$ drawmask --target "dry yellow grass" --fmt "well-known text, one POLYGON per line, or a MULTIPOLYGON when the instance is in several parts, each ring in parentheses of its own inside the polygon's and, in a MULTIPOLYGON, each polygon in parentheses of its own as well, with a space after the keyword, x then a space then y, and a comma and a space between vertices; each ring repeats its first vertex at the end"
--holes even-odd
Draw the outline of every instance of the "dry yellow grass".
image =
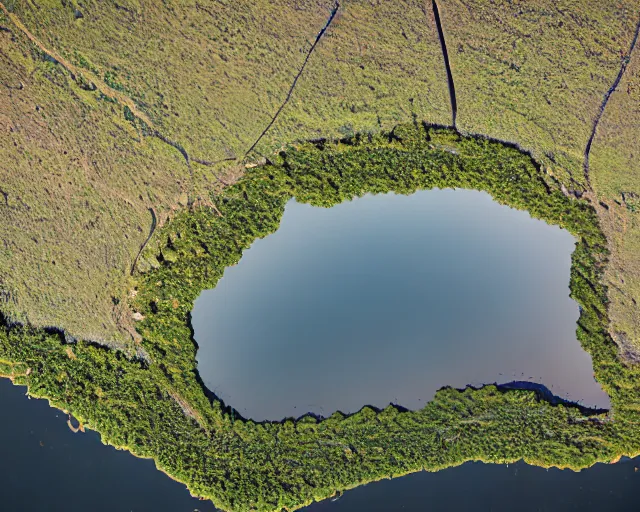
MULTIPOLYGON (((120 344, 136 339, 127 304, 131 265, 150 231, 152 208, 160 224, 188 204, 215 206, 209 194, 242 176, 245 155, 288 96, 291 85, 334 6, 333 0, 274 1, 168 1, 161 3, 139 0, 66 2, 2 0, 0 18, 0 126, 0 310, 12 320, 61 327, 75 336, 120 344)), ((530 152, 568 188, 585 186, 582 169, 584 150, 602 99, 618 73, 640 15, 636 1, 487 2, 480 0, 439 0, 440 12, 457 93, 459 129, 514 142, 530 152)), ((295 141, 377 131, 410 121, 449 124, 451 115, 445 69, 430 2, 411 0, 392 2, 355 0, 342 2, 336 16, 310 56, 286 106, 249 159, 253 161, 295 141)), ((611 206, 599 210, 614 253, 608 275, 614 332, 640 347, 638 308, 640 229, 635 196, 638 192, 638 54, 606 109, 592 147, 592 185, 596 196, 611 206)))
MULTIPOLYGON (((210 204, 209 193, 242 175, 242 157, 281 105, 319 30, 323 27, 334 4, 330 1, 290 2, 178 2, 162 4, 132 1, 113 3, 7 2, 2 24, 11 31, 0 34, 3 88, 0 94, 0 123, 9 136, 1 142, 0 178, 6 198, 0 235, 5 245, 0 260, 0 284, 5 300, 2 310, 13 320, 62 327, 73 335, 105 342, 131 340, 134 336, 126 303, 129 269, 149 231, 152 207, 162 223, 174 210, 192 204, 210 204), (140 123, 126 120, 124 106, 177 147, 143 135, 140 123), (215 165, 200 165, 197 160, 212 162, 231 157, 239 160, 215 165), (177 148, 183 148, 192 160, 190 169, 177 148), (95 92, 84 86, 90 81, 96 84, 95 92), (75 9, 82 11, 83 18, 74 16, 75 9)), ((442 82, 442 59, 433 28, 418 2, 378 10, 366 1, 343 5, 336 20, 336 37, 330 27, 301 80, 300 96, 306 105, 319 105, 305 114, 305 130, 301 129, 299 103, 294 103, 264 141, 270 147, 314 133, 320 136, 339 135, 341 126, 351 124, 354 129, 378 129, 378 116, 386 127, 415 117, 442 123, 448 118, 446 84, 442 82), (354 58, 366 66, 363 79, 353 79, 354 58), (368 111, 350 112, 363 101, 372 103, 368 111), (332 114, 337 101, 346 107, 332 114), (357 37, 368 39, 356 50, 357 37), (382 41, 388 26, 391 40, 382 41), (354 33, 360 23, 365 31, 354 33)))
POLYGON ((438 0, 457 92, 459 129, 513 142, 528 150, 553 173, 569 186, 575 180, 577 186, 583 185, 583 154, 602 99, 618 73, 623 55, 627 52, 638 20, 638 1, 563 0, 507 1, 488 2, 481 0, 438 0))
POLYGON ((235 156, 241 157, 267 124, 285 96, 290 84, 315 36, 324 24, 333 4, 332 0, 236 2, 191 1, 157 2, 128 1, 116 3, 97 1, 83 2, 83 6, 16 3, 16 12, 34 35, 76 65, 93 70, 115 88, 127 94, 165 136, 183 146, 192 158, 214 161, 235 156), (74 14, 76 7, 84 14, 77 20, 74 14))
POLYGON ((633 354, 635 359, 640 360, 640 49, 636 46, 626 71, 617 90, 613 92, 598 128, 591 151, 590 166, 591 181, 598 199, 606 204, 608 209, 600 205, 599 211, 604 231, 608 238, 612 255, 606 276, 609 289, 611 326, 614 337, 627 355, 633 354))
POLYGON ((99 99, 94 92, 82 90, 63 68, 45 59, 14 25, 9 31, 0 32, 0 121, 2 136, 0 147, 0 218, 0 282, 2 310, 11 320, 66 328, 72 334, 103 341, 125 341, 127 336, 120 334, 113 316, 124 298, 131 261, 148 232, 151 220, 147 209, 153 205, 165 218, 173 206, 177 206, 181 193, 189 188, 189 172, 178 153, 155 139, 142 138, 122 116, 122 106, 99 99))
POLYGON ((346 3, 342 6, 330 30, 318 46, 297 86, 295 93, 259 150, 264 153, 293 141, 320 138, 340 138, 357 133, 391 130, 397 123, 411 121, 445 125, 452 123, 444 61, 430 4, 421 1, 409 0, 374 3, 360 0, 346 3))

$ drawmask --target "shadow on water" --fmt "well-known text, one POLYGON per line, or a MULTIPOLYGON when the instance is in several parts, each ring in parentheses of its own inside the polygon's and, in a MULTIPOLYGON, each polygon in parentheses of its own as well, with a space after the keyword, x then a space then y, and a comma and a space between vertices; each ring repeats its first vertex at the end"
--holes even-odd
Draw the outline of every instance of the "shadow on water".
POLYGON ((526 381, 512 381, 512 382, 501 384, 495 384, 499 390, 503 391, 516 390, 531 390, 535 391, 537 396, 540 401, 545 401, 553 405, 565 405, 578 408, 583 415, 588 416, 606 414, 610 410, 603 408, 593 408, 584 406, 580 403, 568 400, 553 394, 546 386, 538 383, 526 381))
MULTIPOLYGON (((499 390, 503 392, 515 389, 527 390, 534 391, 539 400, 555 405, 561 404, 574 406, 580 410, 584 415, 594 415, 601 414, 607 411, 607 404, 602 401, 591 401, 592 396, 588 396, 588 401, 589 405, 597 404, 594 406, 589 406, 581 405, 587 400, 583 397, 580 397, 580 400, 575 400, 578 388, 576 388, 578 380, 571 380, 570 384, 575 384, 572 388, 563 387, 562 385, 558 386, 558 382, 553 380, 554 374, 563 375, 562 364, 555 364, 557 361, 550 361, 548 357, 546 359, 540 358, 542 362, 549 362, 555 370, 551 370, 547 373, 523 373, 523 375, 543 375, 547 376, 551 375, 552 378, 546 380, 542 377, 536 377, 536 382, 532 382, 533 377, 529 377, 530 381, 522 380, 515 380, 516 373, 514 372, 512 381, 506 383, 507 378, 498 377, 498 366, 494 367, 483 375, 477 374, 473 375, 469 375, 464 372, 459 371, 454 378, 431 378, 427 385, 425 381, 413 381, 413 384, 418 383, 418 385, 410 386, 411 382, 408 382, 406 386, 404 382, 399 386, 405 386, 406 390, 413 386, 413 389, 420 389, 418 396, 410 397, 408 401, 406 396, 395 395, 396 390, 379 396, 383 399, 377 402, 375 401, 377 397, 371 393, 367 397, 363 392, 362 396, 358 395, 355 400, 345 404, 345 400, 341 403, 334 403, 335 407, 327 407, 328 403, 317 401, 316 397, 310 396, 308 400, 324 406, 324 409, 313 404, 303 405, 308 403, 299 401, 299 397, 290 400, 291 405, 284 411, 280 410, 271 416, 267 414, 254 414, 250 407, 250 403, 243 403, 242 400, 236 400, 235 393, 230 399, 227 395, 227 400, 223 399, 221 395, 228 392, 219 384, 227 382, 231 383, 235 380, 243 382, 242 392, 246 388, 255 388, 251 391, 252 395, 256 393, 255 384, 262 381, 265 385, 261 392, 265 395, 259 400, 262 404, 271 402, 275 403, 281 400, 285 401, 290 398, 279 393, 277 388, 268 389, 268 385, 269 373, 282 374, 282 368, 289 369, 296 369, 296 362, 300 359, 304 359, 304 361, 314 361, 312 352, 306 352, 306 348, 301 349, 299 344, 292 348, 296 349, 292 351, 290 346, 286 346, 286 350, 283 350, 282 346, 277 338, 269 337, 272 332, 267 330, 263 332, 265 334, 264 341, 265 345, 269 340, 273 340, 274 344, 274 348, 268 350, 270 359, 259 357, 251 359, 247 359, 249 363, 256 363, 255 369, 251 364, 247 365, 243 355, 252 351, 243 345, 233 346, 236 344, 231 342, 236 332, 230 329, 227 331, 222 330, 218 331, 218 327, 223 324, 228 328, 229 318, 233 319, 230 323, 234 329, 233 325, 243 324, 242 319, 248 315, 253 319, 253 323, 260 325, 260 320, 264 315, 264 311, 254 311, 255 315, 252 312, 250 304, 237 299, 238 295, 246 292, 239 291, 233 299, 233 304, 240 303, 242 306, 239 311, 237 307, 230 311, 218 308, 222 304, 223 306, 226 304, 219 302, 214 303, 219 306, 213 309, 211 302, 201 302, 205 299, 197 299, 206 306, 200 306, 200 314, 195 307, 193 314, 189 313, 186 318, 189 328, 191 341, 193 344, 198 361, 198 365, 194 369, 194 375, 197 381, 210 401, 219 401, 224 411, 235 419, 242 420, 250 420, 256 423, 281 423, 293 419, 298 419, 306 417, 310 417, 320 421, 330 415, 324 413, 328 410, 336 412, 331 413, 341 416, 349 416, 358 412, 366 407, 375 411, 379 411, 390 406, 401 412, 411 410, 419 410, 429 402, 431 393, 435 393, 437 389, 442 387, 449 388, 464 389, 466 384, 469 384, 466 387, 477 389, 489 385, 496 385, 499 390), (195 334, 197 328, 199 333, 204 333, 200 339, 202 344, 204 344, 204 352, 209 351, 209 355, 216 349, 218 356, 215 357, 215 371, 211 368, 203 367, 203 360, 200 359, 203 353, 201 350, 200 344, 196 341, 195 334), (283 352, 287 355, 295 353, 299 353, 304 357, 297 359, 287 359, 287 363, 280 367, 276 364, 283 352), (227 360, 226 359, 230 353, 236 353, 242 356, 227 360), (548 388, 549 383, 555 384, 556 391, 557 395, 548 388), (211 324, 202 323, 202 319, 205 312, 209 312, 205 315, 211 324), (212 382, 207 379, 207 376, 211 377, 211 375, 215 375, 218 381, 212 382), (217 311, 218 316, 215 321, 211 321, 213 311, 217 311), (225 319, 225 311, 232 314, 225 319), (261 373, 265 368, 270 368, 265 374, 261 373), (568 388, 573 396, 569 396, 566 392, 568 388), (239 412, 235 406, 239 407, 244 412, 239 412), (393 399, 394 395, 401 398, 393 399), (225 377, 231 377, 229 380, 225 380, 225 377), (564 393, 564 399, 559 395, 564 393), (196 322, 194 326, 194 314, 196 322), (215 332, 215 338, 211 335, 215 332), (252 385, 248 385, 247 382, 252 383, 252 385), (422 395, 420 400, 416 399, 422 395), (218 357, 221 353, 223 357, 218 357), (547 385, 541 383, 541 381, 546 383, 547 385), (292 409, 298 409, 294 412, 292 409), (427 392, 429 396, 425 396, 427 392), (222 393, 219 392, 222 388, 222 393), (272 354, 276 355, 274 358, 272 354), (362 404, 369 404, 363 406, 362 404), (446 384, 446 386, 441 385, 446 384)), ((538 353, 551 353, 551 348, 555 348, 557 338, 564 336, 562 340, 565 345, 570 347, 571 352, 563 347, 562 357, 567 357, 567 353, 573 357, 574 355, 583 356, 583 360, 576 364, 575 374, 582 380, 579 380, 580 386, 590 384, 594 384, 593 388, 596 389, 605 396, 601 388, 598 387, 593 378, 591 363, 590 359, 582 350, 579 344, 575 338, 575 325, 572 329, 571 320, 570 320, 568 325, 563 324, 562 335, 551 331, 551 335, 543 336, 533 335, 529 333, 528 338, 524 338, 529 342, 531 338, 547 340, 553 340, 553 343, 549 342, 547 346, 543 346, 541 350, 537 350, 538 353)), ((212 292, 221 294, 228 292, 230 288, 236 290, 251 290, 251 294, 255 296, 261 290, 271 290, 273 283, 269 281, 259 282, 255 287, 249 288, 246 282, 237 282, 232 280, 239 274, 225 276, 225 282, 219 288, 212 292)), ((426 361, 428 366, 423 367, 424 371, 421 373, 426 373, 433 366, 436 373, 439 369, 433 363, 429 363, 429 354, 420 352, 424 348, 417 348, 427 346, 420 338, 420 343, 405 347, 407 351, 400 349, 395 349, 385 353, 384 350, 379 354, 387 354, 380 357, 387 357, 390 352, 399 354, 413 350, 414 360, 418 359, 426 361), (430 368, 428 364, 433 364, 430 368)), ((363 358, 357 362, 365 361, 356 370, 353 374, 351 381, 358 384, 362 388, 368 386, 369 381, 360 379, 368 375, 377 374, 378 369, 371 365, 369 360, 363 358)), ((503 364, 502 368, 509 368, 509 371, 514 368, 506 365, 513 365, 514 357, 511 351, 507 353, 500 344, 495 346, 490 346, 485 352, 484 358, 476 367, 481 365, 480 363, 484 364, 485 360, 492 359, 486 356, 486 353, 491 353, 491 350, 498 354, 506 353, 506 358, 498 363, 503 364)), ((325 352, 330 355, 334 349, 339 350, 342 355, 340 359, 344 361, 353 361, 354 354, 362 348, 352 349, 348 348, 349 343, 338 346, 327 345, 325 352)), ((273 256, 271 253, 267 255, 271 260, 263 266, 259 268, 260 272, 259 275, 272 272, 278 276, 277 282, 279 283, 280 288, 287 289, 287 282, 282 282, 281 273, 282 269, 272 267, 273 256)), ((334 368, 334 372, 337 376, 343 375, 352 375, 352 369, 351 364, 344 363, 341 367, 338 363, 338 368, 334 368)), ((286 378, 280 378, 281 382, 286 382, 290 378, 297 378, 296 382, 302 382, 308 375, 304 372, 292 373, 295 377, 289 376, 286 378)), ((433 340, 440 339, 438 335, 430 334, 428 339, 432 346, 446 345, 446 343, 437 343, 433 340)), ((241 334, 241 339, 258 339, 253 331, 249 331, 253 336, 248 335, 244 330, 241 334)), ((324 385, 322 379, 318 380, 316 384, 313 384, 315 378, 309 374, 308 379, 313 386, 324 385)), ((327 368, 326 364, 332 365, 332 361, 324 361, 321 363, 312 363, 319 368, 327 368)), ((273 323, 279 326, 288 323, 287 319, 277 319, 273 323)), ((291 237, 291 223, 281 229, 291 237)), ((289 316, 293 316, 290 310, 285 307, 281 307, 281 303, 278 302, 279 311, 289 311, 289 316)), ((398 203, 382 203, 382 206, 386 206, 390 208, 396 208, 398 203)), ((343 330, 341 325, 336 325, 335 332, 349 332, 347 329, 343 330)), ((465 347, 455 348, 454 352, 462 353, 466 354, 465 347)), ((300 208, 308 208, 311 210, 316 210, 310 207, 302 206, 298 204, 295 211, 300 214, 300 208)), ((350 267, 345 265, 346 270, 341 268, 342 274, 339 274, 341 278, 346 271, 348 275, 350 267)), ((337 258, 342 256, 342 253, 330 254, 334 261, 337 258)), ((569 310, 575 308, 576 317, 578 309, 574 302, 569 306, 569 310)), ((521 358, 527 358, 526 354, 531 354, 531 349, 526 349, 521 358)), ((526 371, 538 372, 538 368, 522 368, 526 371)), ((249 275, 255 277, 256 273, 255 266, 250 268, 252 273, 249 275)), ((513 338, 505 335, 500 335, 510 343, 513 338)), ((520 323, 514 321, 515 329, 522 329, 520 323)), ((295 221, 299 223, 303 223, 303 219, 309 221, 305 216, 295 221)), ((501 215, 501 211, 496 210, 496 212, 492 211, 491 215, 501 215)), ((311 311, 317 310, 305 304, 306 310, 311 311)), ((375 205, 375 208, 381 208, 380 203, 368 203, 375 205)), ((521 222, 517 219, 512 221, 509 227, 514 226, 516 221, 521 222)), ((400 364, 400 361, 394 360, 388 364, 400 364)), ((400 198, 399 201, 410 201, 410 198, 400 198)), ((246 265, 251 265, 251 258, 247 258, 244 262, 249 261, 246 265)), ((436 200, 433 204, 441 206, 440 200, 436 200)), ((312 345, 319 340, 314 339, 307 345, 312 345)), ((286 267, 285 272, 292 272, 291 267, 286 267)), ((465 195, 465 200, 461 202, 469 204, 468 198, 465 195)), ((313 224, 316 230, 321 223, 318 220, 318 224, 313 224)), ((416 253, 418 252, 413 245, 410 250, 416 253)), ((293 290, 297 290, 298 295, 293 294, 298 298, 300 294, 300 290, 293 288, 293 290)), ((237 272, 242 267, 242 264, 233 270, 237 272)), ((410 322, 404 322, 400 327, 401 329, 410 322)), ((461 194, 462 192, 457 191, 449 193, 454 194, 461 194)), ((452 196, 442 196, 449 201, 452 196)), ((311 260, 310 266, 314 268, 313 264, 316 260, 311 260)), ((478 316, 482 316, 477 313, 478 307, 475 311, 471 311, 478 316)), ((553 318, 546 323, 553 325, 553 318)), ((482 289, 480 285, 475 284, 476 289, 482 289)), ((495 217, 488 217, 487 220, 493 221, 495 217)), ((318 294, 322 295, 319 287, 317 287, 313 290, 320 290, 318 294)), ((438 194, 444 194, 446 191, 437 191, 438 194)), ((267 315, 267 324, 272 317, 267 315)), ((385 286, 387 282, 385 280, 380 286, 385 286)), ((491 295, 491 300, 497 302, 495 298, 491 295)), ((340 307, 345 308, 345 304, 340 303, 340 307)), ((371 206, 367 206, 365 200, 364 206, 371 209, 371 206)), ((289 219, 295 216, 292 211, 289 219)), ((277 335, 283 334, 279 331, 275 331, 277 335)), ((538 222, 527 217, 531 222, 538 222)), ((560 294, 567 293, 560 289, 560 294)), ((539 229, 546 229, 548 226, 544 226, 539 229)), ((460 215, 468 215, 467 211, 460 215)), ((294 231, 295 235, 299 235, 298 231, 294 231)), ((391 384, 396 385, 396 381, 392 381, 391 384)), ((418 213, 425 213, 421 210, 418 210, 418 213)), ((229 383, 229 389, 234 389, 229 383)), ((423 304, 415 300, 414 303, 423 304)), ((520 312, 526 308, 519 308, 520 312)), ((467 359, 474 356, 467 355, 467 359)), ((389 222, 398 222, 396 219, 389 222)), ((229 302, 231 304, 231 299, 226 298, 229 302)), ((446 361, 455 361, 453 358, 446 361)), ((326 254, 322 256, 329 259, 326 254)), ((347 305, 352 303, 347 300, 347 305)), ((306 401, 306 396, 301 399, 306 401)), ((316 143, 322 144, 322 140, 316 143)), ((405 236, 401 232, 399 236, 405 236)), ((291 247, 285 246, 285 250, 291 247)), ((565 256, 568 263, 568 255, 565 256)), ((304 260, 304 258, 298 258, 298 260, 304 260)), ((306 266, 302 270, 308 270, 306 266)), ((324 309, 323 314, 328 313, 324 309)), ((304 321, 309 319, 305 318, 301 319, 304 321)), ((421 324, 420 329, 425 328, 421 324)), ((254 261, 257 256, 253 255, 254 261)), ((318 283, 320 286, 324 281, 318 283)), ((466 251, 470 254, 473 251, 466 251)), ((369 274, 362 274, 368 277, 369 274)), ((394 239, 394 243, 399 241, 394 239)), ((357 246, 361 250, 362 246, 357 246)), ((507 275, 511 278, 511 273, 507 275)), ((250 282, 255 284, 255 280, 250 282)), ((274 313, 270 309, 269 313, 274 313)), ((451 356, 447 352, 447 357, 451 356)), ((461 278, 462 282, 466 279, 461 278)), ((545 289, 543 286, 538 288, 545 289)), ((362 356, 366 355, 363 351, 362 356)), ((504 374, 499 373, 500 377, 504 374)), ((555 288, 552 291, 557 292, 555 288)), ((331 292, 336 294, 335 290, 331 292)), ((545 312, 548 310, 539 310, 545 312)), ((434 327, 431 324, 429 328, 434 327)), ((504 332, 507 329, 503 327, 504 332)), ((477 342, 475 346, 480 345, 477 342)), ((520 374, 520 368, 517 373, 520 374)), ((490 204, 497 206, 495 203, 490 204)), ((537 358, 535 363, 538 364, 537 358)), ((582 390, 583 386, 578 389, 582 390)), ((328 392, 323 391, 326 395, 328 392)), ((478 194, 476 191, 472 193, 478 194)), ((281 240, 279 244, 282 246, 281 240)), ((308 287, 300 289, 308 289, 308 287)), ((401 364, 405 364, 403 360, 401 364)), ((438 365, 442 368, 442 364, 438 365)), ((550 388, 554 388, 553 384, 550 388)), ((365 213, 368 211, 365 208, 365 213)), ((285 212, 285 217, 288 215, 285 212)), ((265 245, 260 246, 265 248, 265 245)), ((554 257, 557 254, 553 253, 554 257)), ((564 302, 562 307, 565 307, 564 302)), ((563 313, 566 312, 563 308, 563 313)), ((509 330, 512 327, 508 326, 509 330)), ((400 389, 401 393, 404 390, 400 389)), ((414 210, 407 210, 412 212, 414 210)), ((562 271, 564 273, 564 266, 562 271)), ((441 283, 435 282, 439 285, 441 283)), ((495 285, 496 289, 499 287, 495 285)), ((562 300, 569 300, 568 298, 562 300)), ((288 303, 282 302, 286 305, 288 303)), ((392 315, 393 311, 389 313, 392 315)), ((475 204, 472 206, 475 208, 475 204)), ((343 339, 342 343, 345 343, 343 339)), ((256 251, 252 248, 251 250, 256 251)), ((370 291, 368 288, 366 290, 370 291)), ((444 376, 449 377, 449 375, 444 376)))
MULTIPOLYGON (((490 383, 479 386, 469 385, 463 388, 455 388, 459 391, 470 389, 478 390, 490 385, 496 386, 499 392, 507 392, 513 390, 521 390, 534 391, 539 401, 547 402, 553 406, 562 405, 576 407, 584 416, 595 416, 607 413, 609 409, 586 407, 577 402, 571 401, 553 394, 549 388, 542 384, 526 381, 512 381, 504 384, 490 383)), ((292 420, 298 421, 304 418, 313 418, 319 422, 328 417, 308 411, 297 417, 290 416, 279 420, 267 420, 259 421, 245 417, 207 387, 203 380, 197 367, 194 370, 196 380, 211 403, 219 402, 223 411, 238 421, 250 421, 257 424, 283 424, 287 421, 292 420)), ((347 413, 338 410, 331 414, 347 417, 357 414, 364 409, 370 409, 378 413, 385 409, 372 405, 363 405, 358 411, 347 413)), ((200 349, 195 337, 195 332, 192 325, 192 316, 190 311, 187 315, 191 343, 192 342, 196 351, 200 349)), ((408 412, 412 410, 399 404, 389 403, 387 407, 391 407, 400 412, 408 412)), ((452 389, 452 386, 444 386, 440 389, 452 389)))

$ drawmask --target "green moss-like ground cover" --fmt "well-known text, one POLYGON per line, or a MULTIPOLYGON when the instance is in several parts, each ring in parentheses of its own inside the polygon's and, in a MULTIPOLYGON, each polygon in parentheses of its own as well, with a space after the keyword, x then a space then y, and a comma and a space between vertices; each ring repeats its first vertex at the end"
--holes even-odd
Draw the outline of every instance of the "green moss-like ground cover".
POLYGON ((609 334, 606 293, 600 281, 607 256, 606 241, 599 228, 595 211, 587 202, 566 196, 548 182, 530 157, 511 147, 487 139, 463 137, 451 130, 403 124, 388 134, 357 137, 341 142, 323 142, 290 147, 266 165, 252 169, 239 182, 210 198, 210 206, 182 213, 161 229, 139 261, 134 309, 145 317, 137 325, 143 341, 136 357, 82 342, 64 346, 62 336, 28 328, 4 328, 0 334, 0 372, 29 387, 29 392, 71 412, 87 426, 100 432, 104 441, 125 448, 139 456, 152 457, 163 471, 188 485, 193 494, 214 500, 215 505, 228 510, 288 510, 365 482, 425 469, 436 470, 471 460, 506 462, 521 459, 538 465, 578 468, 640 452, 640 400, 639 371, 622 364, 609 334), (463 390, 443 389, 420 411, 407 411, 391 406, 381 411, 366 407, 349 417, 338 413, 323 419, 310 416, 270 423, 258 423, 238 417, 234 410, 207 394, 198 380, 189 314, 194 301, 202 289, 214 287, 226 267, 237 262, 251 242, 276 230, 289 198, 326 208, 366 193, 406 193, 435 187, 455 187, 485 190, 501 203, 529 211, 533 216, 566 228, 578 239, 571 272, 571 294, 582 307, 577 329, 579 342, 592 356, 595 374, 612 399, 612 410, 603 415, 567 404, 551 405, 533 391, 500 389, 495 386, 463 390))
MULTIPOLYGON (((210 192, 232 182, 245 171, 245 163, 258 161, 292 142, 390 131, 395 125, 415 121, 442 124, 452 123, 451 97, 432 2, 417 0, 386 2, 347 0, 336 3, 331 0, 183 0, 149 1, 51 0, 36 2, 1 0, 0 11, 0 132, 0 230, 0 311, 11 320, 35 326, 56 326, 73 336, 120 348, 133 346, 137 339, 126 304, 130 270, 155 218, 161 226, 180 209, 207 201, 210 192), (137 120, 145 123, 150 130, 140 130, 137 120)), ((640 128, 640 98, 637 33, 640 28, 637 0, 530 1, 438 0, 440 19, 457 96, 457 127, 463 134, 478 134, 515 143, 532 154, 550 177, 579 194, 586 192, 596 209, 611 252, 604 280, 608 288, 610 331, 628 361, 640 361, 640 233, 638 135, 640 128), (589 173, 585 165, 588 141, 592 140, 589 173)))

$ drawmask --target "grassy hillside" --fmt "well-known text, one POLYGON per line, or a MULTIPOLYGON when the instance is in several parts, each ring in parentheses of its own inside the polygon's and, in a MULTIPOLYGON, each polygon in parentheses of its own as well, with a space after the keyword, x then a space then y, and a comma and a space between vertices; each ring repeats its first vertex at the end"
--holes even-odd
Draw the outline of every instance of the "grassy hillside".
MULTIPOLYGON (((12 319, 63 328, 76 336, 121 344, 131 337, 130 312, 120 307, 130 288, 128 273, 137 253, 150 231, 152 208, 162 224, 173 211, 208 198, 208 194, 242 173, 244 156, 282 104, 317 35, 328 20, 332 2, 272 3, 154 2, 13 2, 5 2, 0 37, 5 87, 0 91, 2 120, 10 134, 0 142, 5 157, 0 164, 7 220, 0 227, 5 247, 0 263, 0 287, 6 300, 1 310, 12 319), (32 37, 31 42, 20 29, 22 25, 32 37)), ((371 4, 355 2, 342 7, 312 56, 291 104, 263 140, 262 151, 293 140, 332 135, 344 136, 356 130, 378 130, 414 118, 446 123, 448 105, 442 60, 433 26, 417 3, 387 7, 356 32, 355 27, 371 13, 371 4), (401 63, 410 51, 411 61, 401 63)))
MULTIPOLYGON (((130 288, 126 275, 151 225, 151 207, 162 224, 173 210, 207 198, 210 191, 234 180, 243 172, 245 156, 253 162, 295 141, 379 132, 404 122, 451 123, 451 108, 442 52, 430 2, 307 1, 303 2, 149 2, 134 0, 117 2, 29 1, 5 0, 1 23, 0 44, 3 59, 2 120, 10 136, 0 143, 6 157, 0 165, 7 206, 14 201, 1 228, 5 247, 0 265, 0 284, 5 302, 1 309, 13 319, 63 328, 78 336, 105 341, 131 339, 130 313, 118 307, 130 288), (337 13, 320 39, 315 41, 337 5, 337 13), (19 197, 31 210, 29 216, 19 209, 19 197), (56 243, 34 241, 40 233, 56 243), (41 186, 24 188, 41 177, 41 186), (19 27, 32 34, 30 42, 19 27), (260 139, 254 152, 246 153, 260 139)), ((443 0, 438 3, 457 95, 458 129, 510 141, 527 150, 569 190, 586 188, 583 166, 585 148, 602 100, 625 60, 640 16, 635 2, 498 2, 443 0)), ((609 103, 593 145, 595 193, 612 198, 613 177, 628 175, 627 191, 633 192, 634 145, 633 64, 609 103), (623 89, 628 89, 630 108, 618 106, 623 89)), ((639 301, 638 286, 612 278, 625 292, 611 291, 612 317, 633 344, 640 344, 631 300, 639 301)), ((625 241, 613 246, 619 274, 637 266, 633 244, 625 241)), ((635 222, 614 217, 609 233, 635 222)), ((625 239, 639 237, 635 226, 625 239)))
POLYGON ((148 233, 151 222, 150 207, 164 217, 170 209, 186 203, 183 197, 189 189, 189 173, 178 152, 155 139, 144 139, 123 115, 123 106, 90 90, 34 46, 1 12, 0 24, 7 29, 0 32, 0 123, 3 133, 0 144, 0 284, 2 312, 11 319, 36 325, 64 327, 76 335, 104 341, 123 343, 128 336, 125 329, 121 335, 116 325, 127 288, 131 263, 148 233))
POLYGON ((603 96, 614 81, 634 34, 639 15, 637 2, 630 0, 620 2, 588 0, 578 2, 549 0, 524 1, 440 0, 439 5, 457 92, 458 108, 458 128, 464 132, 478 133, 515 143, 529 151, 568 187, 584 188, 583 169, 584 151, 603 96))
POLYGON ((640 50, 637 43, 619 87, 612 94, 598 128, 591 152, 590 165, 591 180, 598 200, 607 206, 597 205, 603 228, 609 240, 612 257, 606 276, 609 287, 610 313, 614 336, 623 349, 624 354, 640 362, 640 138, 640 50))
MULTIPOLYGON (((25 133, 48 132, 23 141, 14 135, 2 143, 7 156, 1 167, 9 197, 22 197, 18 191, 33 176, 74 175, 78 178, 34 189, 26 204, 43 208, 48 213, 39 217, 43 230, 16 210, 2 238, 7 247, 0 269, 2 287, 9 301, 2 309, 13 319, 68 329, 72 334, 100 340, 129 338, 128 312, 113 306, 127 294, 126 273, 148 233, 153 208, 162 224, 171 210, 207 198, 210 191, 234 180, 243 171, 246 158, 253 162, 297 141, 379 132, 404 122, 451 123, 451 109, 443 56, 430 2, 407 0, 400 2, 215 2, 23 2, 5 1, 14 18, 3 15, 2 50, 7 87, 1 92, 6 126, 45 118, 51 127, 25 127, 25 133), (50 190, 64 185, 73 196, 97 196, 81 206, 50 190), (34 230, 52 234, 57 243, 36 246, 34 230), (34 166, 20 152, 36 153, 47 145, 34 166), (33 37, 29 42, 16 24, 17 19, 33 37), (11 89, 14 80, 25 88, 11 89)), ((460 130, 513 142, 528 151, 569 190, 589 188, 584 176, 584 154, 599 108, 628 54, 640 14, 634 2, 498 2, 443 0, 438 3, 457 96, 457 125, 460 130)), ((633 74, 638 65, 632 63, 608 105, 593 143, 595 195, 612 198, 613 176, 627 175, 637 164, 622 139, 635 143, 633 109, 617 106, 624 88, 633 104, 633 74)), ((634 345, 638 339, 632 299, 640 299, 637 285, 621 283, 625 291, 619 294, 612 285, 612 317, 634 345)), ((622 274, 638 265, 633 243, 627 241, 612 246, 622 274)), ((608 233, 634 221, 615 218, 608 233)), ((639 236, 635 227, 625 240, 639 236)), ((633 193, 633 183, 623 186, 633 193)))
POLYGON ((365 1, 346 2, 342 4, 331 27, 315 51, 297 85, 294 94, 261 145, 257 147, 258 153, 267 154, 288 143, 319 138, 338 138, 349 137, 356 133, 374 133, 384 130, 390 130, 398 123, 413 121, 444 125, 451 124, 451 115, 444 63, 431 8, 421 1, 405 0, 396 2, 380 2, 375 4, 365 1))

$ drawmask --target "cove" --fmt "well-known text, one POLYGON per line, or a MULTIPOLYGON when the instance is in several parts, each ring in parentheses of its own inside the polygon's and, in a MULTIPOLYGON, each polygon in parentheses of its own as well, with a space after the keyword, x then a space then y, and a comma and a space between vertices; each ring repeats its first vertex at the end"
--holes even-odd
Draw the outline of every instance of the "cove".
POLYGON ((146 511, 167 512, 217 512, 213 504, 192 498, 185 487, 157 470, 152 460, 137 458, 126 452, 101 444, 99 434, 88 429, 85 433, 74 433, 67 427, 67 415, 51 406, 44 400, 27 399, 24 386, 13 386, 8 379, 0 379, 0 410, 4 411, 0 424, 0 510, 15 512, 52 511, 80 512, 88 510, 95 512, 142 512, 146 511))
POLYGON ((487 193, 469 190, 433 189, 404 196, 392 194, 370 195, 326 209, 289 201, 278 232, 254 243, 237 266, 228 268, 215 289, 203 292, 196 302, 192 317, 200 375, 207 387, 246 418, 276 420, 312 412, 326 417, 337 410, 353 413, 366 404, 381 407, 393 403, 418 410, 443 386, 461 387, 496 382, 527 381, 543 384, 558 396, 590 406, 608 407, 610 401, 594 379, 590 356, 583 351, 575 335, 578 306, 569 296, 569 276, 574 240, 570 233, 530 217, 527 213, 496 204, 487 193))

